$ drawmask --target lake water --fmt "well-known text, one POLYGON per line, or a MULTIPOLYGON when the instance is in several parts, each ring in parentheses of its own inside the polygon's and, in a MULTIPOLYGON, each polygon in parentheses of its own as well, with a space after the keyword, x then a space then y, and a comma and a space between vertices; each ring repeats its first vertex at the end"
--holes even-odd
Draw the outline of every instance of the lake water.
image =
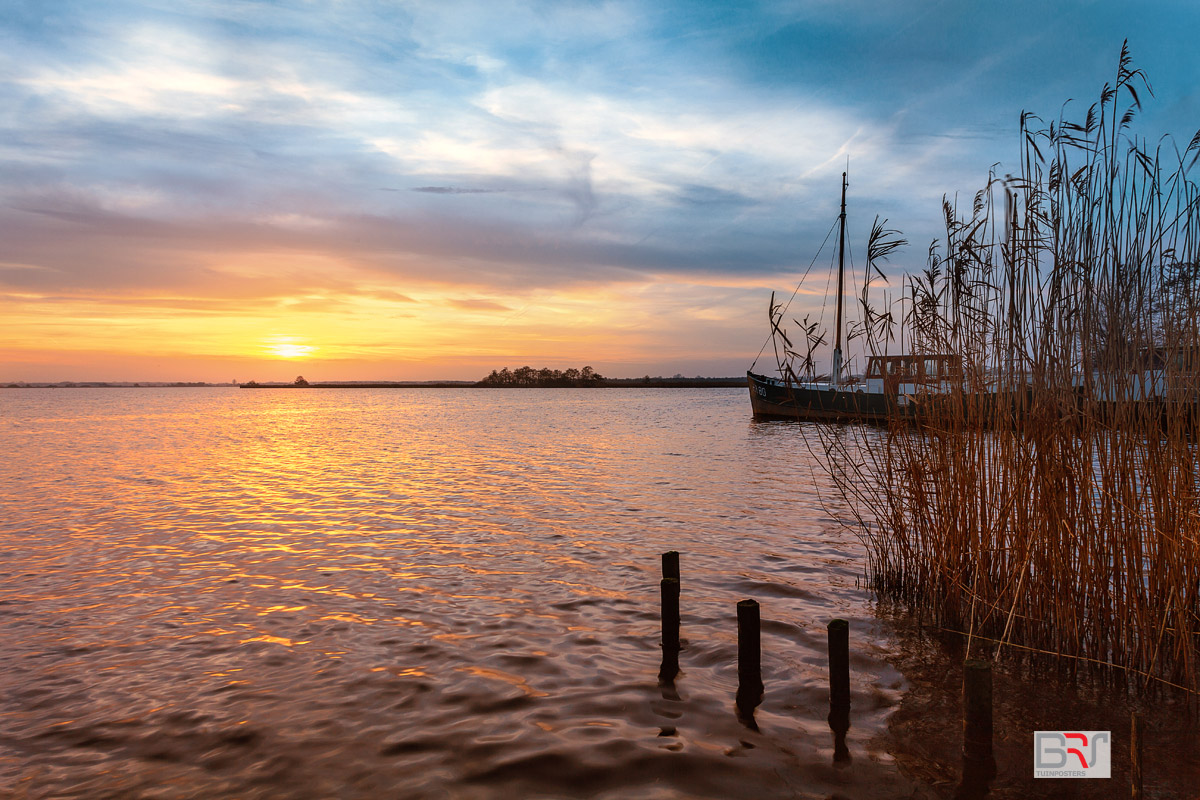
MULTIPOLYGON (((862 548, 847 530, 800 424, 752 421, 745 390, 436 390, 34 389, 0 391, 0 625, 4 687, 0 723, 0 796, 104 798, 662 798, 925 797, 949 744, 902 773, 891 753, 905 750, 887 724, 913 687, 891 663, 904 662, 893 625, 877 616, 865 587, 862 548), (851 760, 835 764, 828 714, 825 625, 834 616, 850 620, 852 644, 851 760), (736 602, 745 597, 762 603, 764 697, 752 725, 736 715, 736 602), (659 556, 670 548, 682 552, 682 652, 675 686, 659 685, 659 556)), ((909 728, 937 737, 958 724, 951 709, 909 728)), ((953 697, 955 681, 925 675, 919 689, 953 697)))

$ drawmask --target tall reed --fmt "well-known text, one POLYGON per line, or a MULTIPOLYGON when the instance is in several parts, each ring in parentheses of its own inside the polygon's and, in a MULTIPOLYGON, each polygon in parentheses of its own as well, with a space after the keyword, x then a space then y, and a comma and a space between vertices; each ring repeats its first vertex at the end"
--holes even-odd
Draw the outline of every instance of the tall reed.
POLYGON ((1107 84, 1082 119, 1043 120, 1025 113, 1020 121, 1020 176, 991 176, 968 210, 945 203, 946 238, 931 247, 925 272, 907 282, 904 318, 906 349, 913 354, 958 353, 963 359, 963 379, 953 388, 953 402, 930 404, 914 424, 895 422, 884 432, 863 428, 821 433, 833 475, 858 514, 876 590, 903 601, 937 626, 970 634, 973 647, 1055 654, 1071 665, 1108 665, 1145 686, 1150 680, 1200 693, 1200 414, 1200 189, 1187 175, 1200 153, 1200 132, 1181 153, 1169 139, 1150 145, 1130 128, 1150 88, 1145 75, 1133 67, 1123 47, 1114 84, 1107 84))

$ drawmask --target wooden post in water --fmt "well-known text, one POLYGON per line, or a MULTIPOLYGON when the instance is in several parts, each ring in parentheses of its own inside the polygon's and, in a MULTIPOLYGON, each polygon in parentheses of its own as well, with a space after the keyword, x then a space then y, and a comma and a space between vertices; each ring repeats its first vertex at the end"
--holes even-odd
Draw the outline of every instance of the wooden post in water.
POLYGON ((1143 722, 1140 714, 1132 711, 1131 716, 1130 749, 1131 753, 1131 795, 1134 800, 1143 800, 1144 796, 1143 789, 1143 722))
POLYGON ((738 640, 738 675, 739 683, 735 701, 735 705, 738 719, 752 730, 757 731, 758 727, 754 717, 755 708, 762 702, 763 686, 761 675, 760 623, 760 606, 755 600, 748 599, 737 602, 738 640))
POLYGON ((760 608, 756 600, 749 599, 737 602, 738 640, 738 670, 739 684, 738 697, 744 700, 754 699, 753 705, 757 705, 763 690, 761 677, 760 608))
POLYGON ((680 611, 679 607, 680 585, 678 578, 663 578, 660 582, 661 608, 662 642, 664 649, 678 650, 680 646, 679 632, 680 628, 680 611))
POLYGON ((680 582, 679 555, 677 551, 669 551, 662 554, 662 568, 663 576, 660 582, 662 641, 663 656, 659 676, 660 684, 664 686, 672 686, 675 678, 679 671, 680 629, 680 582))
POLYGON ((850 705, 849 661, 848 636, 848 622, 844 619, 833 619, 827 625, 830 693, 830 711, 848 710, 850 705))
POLYGON ((667 551, 662 554, 662 577, 666 579, 671 579, 680 580, 680 570, 679 553, 676 551, 667 551))
POLYGON ((964 724, 963 755, 966 762, 993 763, 993 692, 991 664, 981 659, 967 659, 964 664, 963 687, 964 724))

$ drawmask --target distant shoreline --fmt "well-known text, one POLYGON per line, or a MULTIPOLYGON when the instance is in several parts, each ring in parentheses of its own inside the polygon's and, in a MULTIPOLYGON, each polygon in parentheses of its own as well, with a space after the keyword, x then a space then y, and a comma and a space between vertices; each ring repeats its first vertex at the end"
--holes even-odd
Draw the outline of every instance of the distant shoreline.
POLYGON ((545 388, 558 389, 581 388, 740 388, 747 386, 745 378, 651 379, 638 378, 634 379, 604 379, 587 387, 553 386, 510 386, 484 385, 474 382, 376 383, 309 383, 305 385, 282 383, 256 384, 240 384, 240 388, 249 389, 320 389, 324 388, 343 389, 372 388, 465 388, 500 391, 545 388))
MULTIPOLYGON (((139 388, 228 388, 261 389, 447 389, 514 390, 534 388, 580 388, 576 387, 499 386, 482 385, 474 381, 430 381, 421 382, 311 382, 306 385, 297 385, 293 383, 247 383, 243 384, 190 382, 30 382, 0 384, 0 388, 21 389, 139 388)), ((605 379, 588 388, 744 388, 747 381, 743 378, 670 378, 654 379, 635 378, 631 379, 605 379)))

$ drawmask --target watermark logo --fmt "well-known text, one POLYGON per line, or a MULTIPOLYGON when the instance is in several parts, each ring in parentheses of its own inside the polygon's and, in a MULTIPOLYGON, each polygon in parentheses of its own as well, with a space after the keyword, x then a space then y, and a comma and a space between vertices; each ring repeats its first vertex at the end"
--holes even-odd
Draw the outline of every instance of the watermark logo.
POLYGON ((1034 737, 1034 778, 1111 778, 1111 735, 1109 731, 1036 731, 1034 737))

